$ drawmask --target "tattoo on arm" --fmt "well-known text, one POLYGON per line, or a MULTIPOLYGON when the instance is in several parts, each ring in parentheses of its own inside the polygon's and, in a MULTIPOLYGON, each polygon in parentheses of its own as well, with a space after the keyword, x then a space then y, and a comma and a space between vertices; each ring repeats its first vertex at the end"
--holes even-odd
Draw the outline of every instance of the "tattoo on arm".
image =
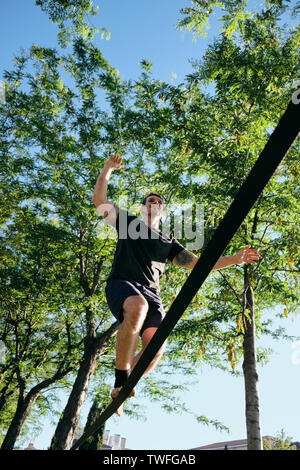
POLYGON ((185 250, 183 250, 177 254, 175 258, 176 262, 179 266, 186 267, 191 264, 193 260, 194 262, 194 258, 193 254, 188 251, 184 249, 185 250))

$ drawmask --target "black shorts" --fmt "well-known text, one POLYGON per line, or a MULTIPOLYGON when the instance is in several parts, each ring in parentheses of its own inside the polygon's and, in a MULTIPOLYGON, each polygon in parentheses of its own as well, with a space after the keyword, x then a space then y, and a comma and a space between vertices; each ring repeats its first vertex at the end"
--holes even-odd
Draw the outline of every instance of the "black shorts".
POLYGON ((147 300, 149 307, 144 323, 140 332, 140 337, 146 328, 153 327, 158 328, 164 317, 165 313, 160 296, 155 291, 140 284, 134 281, 129 281, 121 279, 108 279, 105 290, 106 297, 109 308, 116 319, 121 322, 123 321, 123 310, 122 306, 124 302, 129 296, 142 295, 147 300))

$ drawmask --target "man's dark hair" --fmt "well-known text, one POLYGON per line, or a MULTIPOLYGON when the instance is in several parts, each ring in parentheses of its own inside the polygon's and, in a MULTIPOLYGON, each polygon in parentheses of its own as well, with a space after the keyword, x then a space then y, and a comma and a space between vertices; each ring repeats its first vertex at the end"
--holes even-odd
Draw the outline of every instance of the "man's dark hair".
POLYGON ((144 198, 142 202, 142 205, 146 205, 146 201, 148 198, 149 197, 153 195, 159 197, 162 201, 164 204, 164 200, 163 198, 160 194, 155 192, 152 192, 150 193, 146 196, 144 198))

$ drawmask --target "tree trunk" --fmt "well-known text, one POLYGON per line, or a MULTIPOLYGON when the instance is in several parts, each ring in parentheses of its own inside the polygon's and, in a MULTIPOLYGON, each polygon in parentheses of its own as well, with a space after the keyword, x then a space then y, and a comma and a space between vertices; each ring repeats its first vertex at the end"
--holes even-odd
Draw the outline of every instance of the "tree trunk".
MULTIPOLYGON (((105 424, 104 424, 79 447, 79 450, 100 450, 102 449, 105 424)), ((110 400, 106 400, 99 406, 99 400, 95 399, 93 403, 89 412, 84 432, 97 420, 107 406, 109 401, 110 400)))
POLYGON ((16 441, 18 437, 24 422, 29 413, 31 408, 35 402, 39 395, 38 391, 34 393, 28 393, 25 399, 23 397, 19 397, 17 408, 15 414, 9 427, 1 447, 1 450, 13 450, 16 441))
POLYGON ((71 447, 77 431, 81 409, 87 395, 88 387, 92 376, 95 370, 102 348, 109 339, 117 330, 119 326, 119 322, 115 322, 98 340, 92 337, 86 341, 84 355, 70 395, 66 406, 60 419, 51 442, 51 450, 69 450, 71 447))
POLYGON ((245 330, 243 342, 244 359, 243 366, 245 389, 246 415, 247 440, 248 444, 248 450, 262 450, 262 441, 260 425, 260 408, 259 401, 258 378, 256 352, 256 339, 255 318, 254 295, 249 282, 247 268, 245 268, 245 307, 249 314, 249 318, 244 314, 244 330, 245 330))
POLYGON ((63 370, 60 366, 59 369, 51 378, 47 379, 36 385, 30 390, 24 398, 26 383, 19 373, 19 397, 16 411, 5 437, 0 450, 12 450, 26 418, 35 402, 42 390, 47 388, 51 385, 65 376, 72 370, 69 367, 63 370))
POLYGON ((55 433, 52 439, 51 446, 51 450, 68 450, 72 445, 78 426, 81 409, 86 397, 90 380, 95 370, 98 357, 97 351, 93 348, 93 344, 89 344, 85 349, 84 357, 80 365, 79 370, 66 406, 57 426, 55 433))
POLYGON ((9 385, 7 385, 2 391, 2 393, 0 399, 0 413, 2 409, 3 409, 7 402, 10 397, 17 391, 13 390, 9 391, 11 392, 7 392, 9 385))

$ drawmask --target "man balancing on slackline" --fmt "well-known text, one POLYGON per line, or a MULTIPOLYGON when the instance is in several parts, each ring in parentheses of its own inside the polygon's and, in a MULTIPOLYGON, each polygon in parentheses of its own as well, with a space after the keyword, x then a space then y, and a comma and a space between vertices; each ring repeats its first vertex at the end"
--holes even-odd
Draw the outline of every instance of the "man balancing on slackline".
MULTIPOLYGON (((157 193, 150 193, 143 199, 141 209, 142 219, 135 216, 124 210, 119 208, 107 200, 107 187, 112 171, 125 167, 120 156, 114 155, 107 160, 97 180, 92 200, 99 214, 104 218, 105 222, 115 227, 118 233, 118 240, 112 268, 106 284, 105 292, 108 305, 112 313, 121 323, 117 336, 116 349, 115 376, 114 388, 111 393, 111 397, 115 398, 126 381, 130 373, 161 323, 165 313, 159 294, 159 280, 164 270, 164 265, 167 259, 177 266, 192 269, 198 261, 198 257, 183 247, 175 238, 164 235, 159 229, 159 224, 164 212, 164 205, 163 198, 157 193), (135 356, 138 345, 141 336, 142 350, 135 356)), ((256 249, 251 249, 250 245, 240 250, 236 255, 220 257, 213 269, 218 270, 236 264, 248 263, 253 264, 260 258, 256 249)), ((146 370, 143 377, 156 367, 162 355, 165 348, 164 344, 146 370)), ((116 410, 119 417, 123 412, 123 404, 116 410)), ((129 396, 135 396, 134 388, 129 396)))

